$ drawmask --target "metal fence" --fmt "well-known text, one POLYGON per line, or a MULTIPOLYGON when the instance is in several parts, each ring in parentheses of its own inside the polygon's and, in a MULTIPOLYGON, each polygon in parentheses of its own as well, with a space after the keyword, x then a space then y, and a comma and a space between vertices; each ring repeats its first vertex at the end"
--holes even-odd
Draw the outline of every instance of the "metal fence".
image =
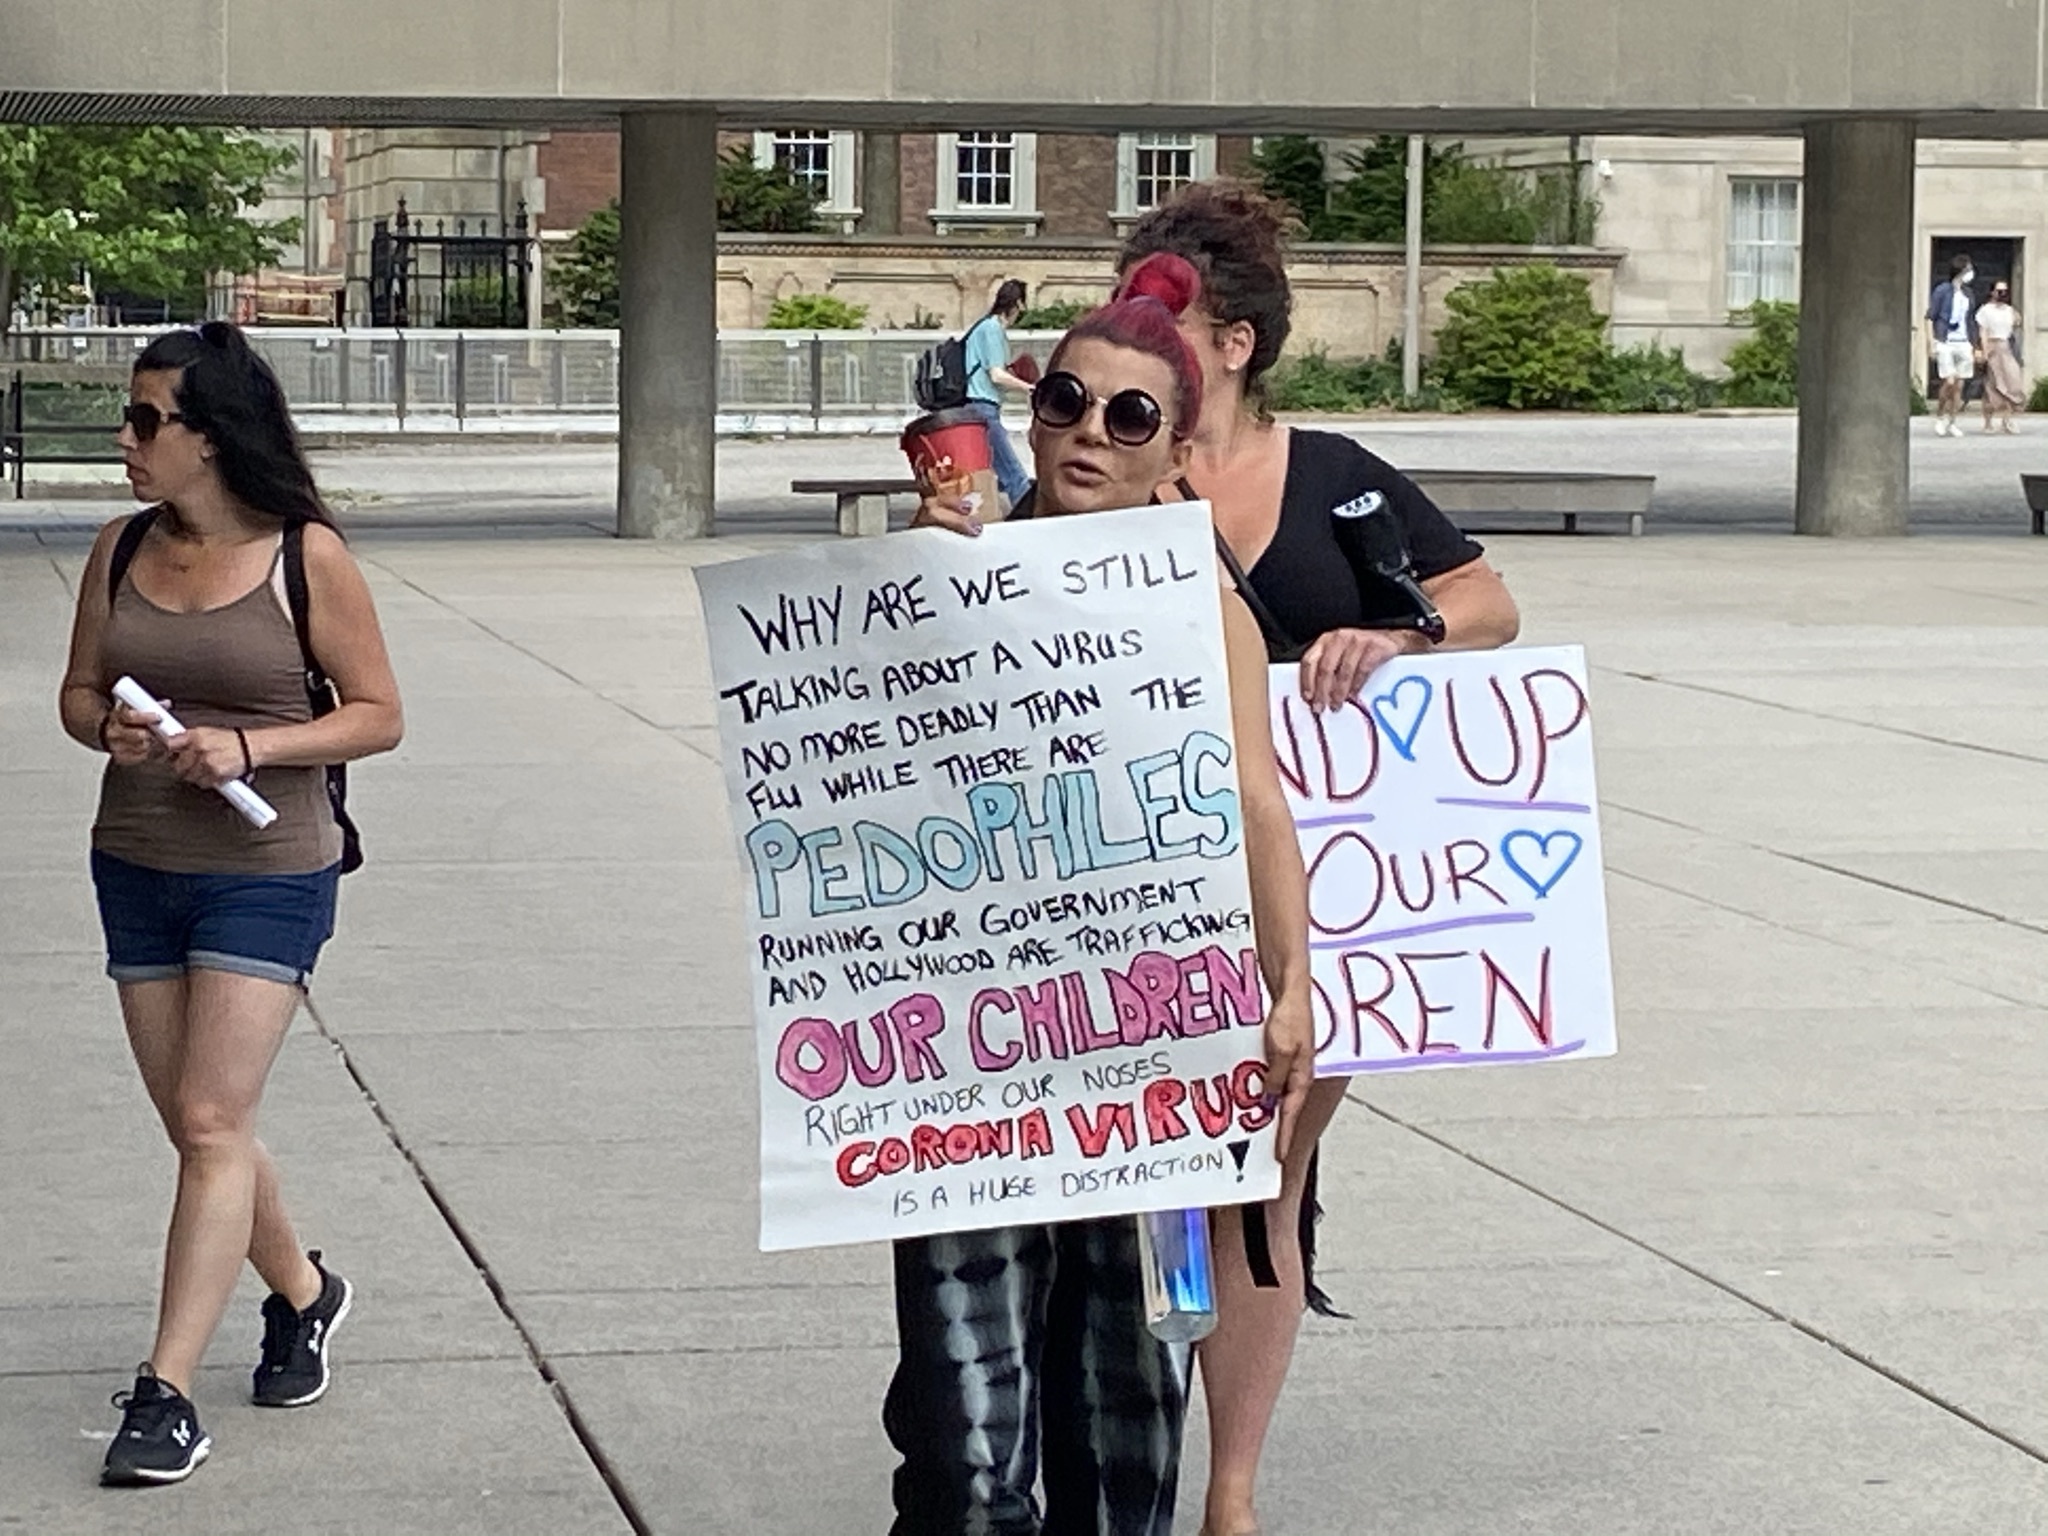
MULTIPOLYGON (((274 367, 298 416, 351 415, 469 419, 474 417, 616 415, 619 404, 619 335, 614 331, 250 330, 250 342, 274 367)), ((732 331, 717 338, 720 415, 770 420, 781 430, 824 430, 865 418, 902 418, 916 412, 911 386, 916 359, 948 333, 903 332, 732 331)), ((10 363, 75 364, 85 369, 126 368, 160 330, 23 330, 8 337, 0 356, 10 363)), ((1017 350, 1048 353, 1056 333, 1012 333, 1017 350)))

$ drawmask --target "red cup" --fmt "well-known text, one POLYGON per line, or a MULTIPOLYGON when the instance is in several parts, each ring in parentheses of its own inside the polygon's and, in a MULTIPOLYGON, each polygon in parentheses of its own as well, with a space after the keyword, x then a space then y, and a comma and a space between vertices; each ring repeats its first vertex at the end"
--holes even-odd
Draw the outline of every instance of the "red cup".
POLYGON ((923 495, 963 503, 969 511, 995 513, 998 506, 987 428, 979 413, 964 406, 923 415, 906 426, 899 440, 923 495))

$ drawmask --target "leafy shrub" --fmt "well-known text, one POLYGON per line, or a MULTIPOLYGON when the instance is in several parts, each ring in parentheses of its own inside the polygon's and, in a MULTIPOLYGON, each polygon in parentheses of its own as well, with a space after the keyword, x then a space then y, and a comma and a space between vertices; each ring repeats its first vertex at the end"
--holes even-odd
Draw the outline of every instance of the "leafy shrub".
POLYGON ((2032 412, 2048 412, 2048 373, 2034 381, 2027 408, 2032 412))
POLYGON ((1087 300, 1069 299, 1028 306, 1021 311, 1012 328, 1022 331, 1066 331, 1081 317, 1096 306, 1087 300))
POLYGON ((1750 328, 1752 333, 1730 351, 1727 361, 1730 374, 1721 391, 1724 403, 1746 407, 1789 407, 1797 404, 1799 329, 1797 304, 1777 301, 1758 301, 1732 318, 1750 328))
POLYGON ((1445 300, 1452 317, 1438 335, 1438 360, 1443 388, 1473 405, 1522 409, 1570 409, 1594 403, 1600 377, 1609 355, 1605 317, 1595 308, 1587 280, 1546 263, 1513 269, 1497 269, 1491 278, 1457 288, 1445 300))
POLYGON ((1398 357, 1334 360, 1319 348, 1282 362, 1266 379, 1266 401, 1274 410, 1352 413, 1392 405, 1401 398, 1402 380, 1398 357))
POLYGON ((1688 368, 1681 348, 1665 348, 1653 342, 1623 350, 1609 352, 1597 373, 1596 408, 1608 412, 1645 413, 1689 412, 1715 403, 1719 390, 1714 381, 1688 368))
POLYGON ((779 298, 773 303, 765 323, 766 329, 815 330, 852 330, 862 328, 868 312, 867 306, 852 304, 833 295, 796 293, 779 298))

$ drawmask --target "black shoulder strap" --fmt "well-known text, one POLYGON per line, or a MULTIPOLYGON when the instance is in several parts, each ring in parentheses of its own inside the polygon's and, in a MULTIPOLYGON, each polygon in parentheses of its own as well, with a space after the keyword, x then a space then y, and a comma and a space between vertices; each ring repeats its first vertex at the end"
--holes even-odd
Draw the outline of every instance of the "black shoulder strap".
POLYGON ((159 509, 152 507, 134 514, 119 535, 110 560, 107 595, 110 608, 118 593, 121 584, 143 540, 156 519, 159 509))
POLYGON ((283 571, 287 600, 308 679, 309 690, 325 689, 327 679, 315 656, 310 637, 310 597, 304 557, 304 522, 294 521, 286 524, 282 541, 283 571))
POLYGON ((1250 581, 1248 575, 1219 530, 1214 537, 1219 559, 1233 582, 1234 588, 1250 610, 1267 644, 1269 655, 1275 661, 1298 659, 1303 647, 1288 632, 1250 581))

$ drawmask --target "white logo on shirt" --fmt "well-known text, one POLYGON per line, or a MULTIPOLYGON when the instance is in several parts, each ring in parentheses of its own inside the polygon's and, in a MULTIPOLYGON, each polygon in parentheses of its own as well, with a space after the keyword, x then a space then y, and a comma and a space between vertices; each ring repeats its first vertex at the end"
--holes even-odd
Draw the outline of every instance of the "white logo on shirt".
POLYGON ((1376 490, 1371 490, 1348 502, 1332 509, 1332 517, 1351 519, 1366 517, 1380 511, 1386 504, 1386 495, 1376 490))

